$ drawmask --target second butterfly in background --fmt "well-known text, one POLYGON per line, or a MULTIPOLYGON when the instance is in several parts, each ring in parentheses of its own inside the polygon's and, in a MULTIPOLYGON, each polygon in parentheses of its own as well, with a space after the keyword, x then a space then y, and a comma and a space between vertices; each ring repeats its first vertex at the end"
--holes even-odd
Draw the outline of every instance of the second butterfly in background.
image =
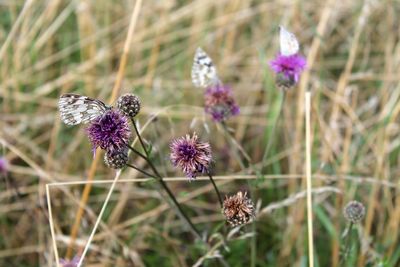
POLYGON ((276 83, 279 88, 285 90, 289 90, 298 83, 300 75, 304 70, 306 66, 306 59, 299 54, 299 43, 295 35, 287 30, 282 26, 280 26, 280 53, 269 63, 271 68, 276 74, 276 83))
POLYGON ((218 76, 216 68, 211 58, 199 46, 195 53, 191 74, 192 82, 195 87, 206 88, 204 95, 204 100, 205 112, 210 115, 213 120, 217 122, 223 122, 235 115, 239 115, 239 107, 236 103, 230 86, 223 85, 218 76))

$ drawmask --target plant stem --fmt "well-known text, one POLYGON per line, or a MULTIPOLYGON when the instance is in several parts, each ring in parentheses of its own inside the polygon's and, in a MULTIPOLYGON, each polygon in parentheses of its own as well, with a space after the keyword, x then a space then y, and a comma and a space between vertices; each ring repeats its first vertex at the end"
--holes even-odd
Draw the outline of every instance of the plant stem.
POLYGON ((221 208, 223 207, 223 200, 222 196, 219 191, 213 178, 212 177, 211 172, 209 171, 207 171, 208 177, 209 177, 212 184, 217 194, 221 208))
POLYGON ((144 155, 140 152, 131 146, 127 143, 126 142, 126 146, 130 149, 135 153, 144 159, 146 159, 146 156, 144 155))
MULTIPOLYGON (((270 148, 271 148, 272 142, 274 140, 276 132, 276 127, 278 124, 280 117, 282 117, 283 105, 285 100, 286 94, 286 93, 284 90, 282 95, 279 109, 277 117, 275 120, 271 133, 271 135, 268 141, 268 143, 264 151, 263 159, 262 160, 262 164, 267 159, 270 148)), ((263 166, 264 165, 261 165, 261 169, 263 166)))
POLYGON ((136 133, 139 140, 139 143, 140 141, 142 147, 145 152, 146 155, 149 159, 149 154, 144 143, 144 141, 143 141, 139 131, 138 130, 137 125, 136 127, 136 123, 133 117, 131 117, 131 120, 136 133))
POLYGON ((126 165, 131 168, 136 170, 147 176, 154 178, 156 178, 154 175, 147 172, 135 166, 128 163, 126 165))
POLYGON ((181 218, 182 219, 188 224, 189 228, 193 233, 196 236, 201 240, 201 235, 199 231, 198 231, 190 219, 183 210, 181 206, 177 200, 176 199, 174 195, 167 185, 158 171, 155 167, 151 160, 150 161, 149 153, 146 148, 139 131, 138 130, 134 119, 132 117, 131 119, 132 123, 138 138, 140 142, 142 147, 146 154, 146 156, 145 156, 133 148, 129 146, 130 149, 146 160, 153 172, 155 173, 156 177, 152 176, 150 177, 159 178, 157 179, 163 188, 167 193, 177 210, 181 218))
POLYGON ((162 178, 159 178, 158 181, 159 181, 161 185, 167 193, 174 204, 178 211, 178 215, 179 215, 186 221, 189 226, 189 230, 190 228, 194 234, 201 240, 202 240, 201 234, 200 233, 186 214, 183 210, 181 206, 178 202, 173 194, 165 182, 162 178))
POLYGON ((353 224, 351 221, 347 231, 347 236, 346 238, 344 252, 342 258, 341 256, 340 265, 341 265, 345 263, 345 259, 347 258, 347 255, 350 249, 351 232, 352 230, 353 224))
POLYGON ((246 165, 239 154, 239 151, 243 156, 243 157, 247 162, 245 163, 250 164, 250 158, 240 145, 237 142, 230 132, 225 122, 223 121, 219 123, 221 124, 228 142, 231 143, 234 148, 234 154, 242 170, 246 169, 246 165))

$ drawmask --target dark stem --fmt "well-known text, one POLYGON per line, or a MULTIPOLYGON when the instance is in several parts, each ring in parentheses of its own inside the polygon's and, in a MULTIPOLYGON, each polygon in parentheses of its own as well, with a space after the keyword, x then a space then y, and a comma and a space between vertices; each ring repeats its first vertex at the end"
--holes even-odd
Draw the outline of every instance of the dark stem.
POLYGON ((188 224, 195 235, 201 240, 202 240, 201 235, 200 233, 186 214, 183 210, 181 206, 178 202, 173 194, 165 182, 162 178, 159 178, 158 180, 167 193, 178 210, 180 214, 183 218, 188 224))
POLYGON ((340 261, 340 264, 344 263, 347 257, 347 255, 350 249, 351 232, 352 230, 353 224, 351 221, 347 231, 347 235, 345 245, 344 252, 340 261))
POLYGON ((154 178, 156 178, 154 174, 151 174, 143 170, 138 167, 135 166, 128 163, 126 165, 131 168, 136 170, 147 176, 154 178))
POLYGON ((223 199, 221 195, 213 178, 212 177, 211 173, 209 172, 211 171, 207 171, 208 177, 209 177, 212 184, 217 194, 221 208, 223 207, 223 199))
POLYGON ((140 152, 131 146, 127 143, 126 142, 126 146, 130 149, 135 153, 144 159, 146 159, 146 156, 144 155, 140 152))
POLYGON ((181 206, 170 189, 169 188, 156 168, 152 162, 149 157, 149 154, 147 150, 139 132, 136 125, 135 121, 131 116, 131 120, 134 128, 142 147, 146 154, 146 156, 145 156, 133 148, 129 147, 133 151, 146 160, 153 172, 155 173, 156 177, 152 176, 150 177, 159 178, 157 179, 161 185, 167 193, 174 205, 177 209, 178 213, 182 218, 189 226, 189 227, 196 236, 201 240, 201 235, 192 222, 183 210, 181 206))
POLYGON ((144 150, 147 157, 149 158, 149 154, 144 143, 136 125, 135 121, 133 117, 131 117, 131 121, 133 125, 134 129, 143 149, 144 150))

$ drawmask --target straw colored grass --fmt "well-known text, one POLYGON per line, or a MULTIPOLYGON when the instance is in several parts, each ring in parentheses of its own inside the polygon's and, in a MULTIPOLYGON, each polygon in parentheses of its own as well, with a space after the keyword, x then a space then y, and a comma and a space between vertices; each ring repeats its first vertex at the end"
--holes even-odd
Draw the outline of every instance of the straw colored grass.
MULTIPOLYGON (((355 227, 346 266, 400 266, 399 219, 400 135, 400 33, 398 27, 400 4, 396 1, 277 1, 241 0, 145 1, 135 10, 138 0, 118 1, 94 0, 72 1, 1 1, 0 6, 0 154, 10 162, 8 175, 0 178, 0 266, 56 266, 55 246, 60 259, 83 252, 92 232, 92 243, 87 247, 84 266, 305 266, 311 265, 308 245, 310 229, 313 235, 314 266, 338 266, 343 252, 343 233, 346 225, 341 209, 349 200, 358 200, 366 206, 366 219, 355 227), (57 107, 58 97, 67 91, 87 95, 113 104, 120 94, 130 92, 139 95, 143 107, 137 119, 145 141, 152 144, 153 159, 179 201, 204 235, 206 245, 193 238, 176 215, 157 193, 156 183, 132 170, 122 171, 101 217, 100 212, 116 173, 104 167, 99 152, 94 159, 82 126, 67 127, 60 122, 57 107), (213 151, 213 172, 220 191, 227 196, 240 190, 250 192, 259 212, 255 223, 236 230, 226 229, 212 186, 204 176, 190 183, 168 161, 170 139, 195 131, 202 140, 210 141, 213 151), (203 112, 203 90, 193 88, 190 78, 190 70, 195 49, 200 45, 213 59, 221 79, 232 87, 242 113, 228 121, 227 127, 234 130, 230 137, 203 112), (286 93, 281 112, 277 112, 283 94, 276 89, 268 63, 279 51, 278 25, 283 25, 297 35, 301 44, 301 52, 307 59, 307 67, 297 87, 286 93), (312 93, 310 105, 310 139, 306 143, 304 98, 307 91, 312 93), (305 156, 309 156, 313 187, 307 191, 313 202, 307 203, 305 156), (313 207, 311 230, 306 206, 313 207), (251 165, 241 164, 245 156, 251 165)), ((132 157, 132 163, 148 170, 144 160, 132 157)))

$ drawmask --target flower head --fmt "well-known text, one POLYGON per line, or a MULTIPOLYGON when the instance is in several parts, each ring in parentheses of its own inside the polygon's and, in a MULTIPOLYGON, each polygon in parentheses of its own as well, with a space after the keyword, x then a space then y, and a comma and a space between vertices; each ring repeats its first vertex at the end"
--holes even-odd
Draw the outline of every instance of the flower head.
POLYGON ((125 115, 128 117, 134 117, 139 113, 141 105, 140 99, 135 95, 131 94, 126 94, 119 97, 119 98, 117 102, 117 106, 120 111, 125 115))
POLYGON ((300 55, 296 54, 288 56, 278 54, 274 60, 270 61, 270 66, 273 71, 278 74, 277 77, 277 81, 278 85, 286 86, 288 85, 292 86, 298 82, 300 75, 306 66, 306 59, 300 55))
POLYGON ((60 259, 60 263, 62 267, 77 267, 80 260, 80 256, 78 255, 77 255, 70 261, 62 259, 60 259))
POLYGON ((238 115, 240 111, 239 106, 237 105, 233 96, 231 87, 220 84, 212 86, 207 89, 204 96, 205 100, 205 112, 211 115, 213 120, 219 122, 227 120, 230 116, 238 115))
POLYGON ((343 211, 343 214, 346 219, 350 222, 353 223, 357 223, 361 221, 364 218, 365 214, 365 208, 363 204, 357 201, 350 201, 345 207, 343 211))
POLYGON ((234 196, 226 197, 223 204, 223 208, 222 212, 226 219, 229 224, 233 227, 240 225, 245 224, 255 217, 255 209, 253 203, 251 199, 247 197, 247 192, 244 193, 240 191, 235 194, 234 196))
POLYGON ((0 157, 0 176, 1 174, 5 175, 7 173, 8 169, 8 162, 6 158, 4 157, 0 157))
POLYGON ((112 109, 108 110, 102 115, 93 120, 86 130, 86 131, 94 149, 99 147, 107 151, 114 150, 119 150, 125 147, 125 145, 128 141, 131 133, 127 117, 117 110, 112 109))
POLYGON ((188 178, 194 179, 197 173, 203 173, 208 171, 212 159, 211 152, 211 147, 209 143, 205 142, 201 142, 198 140, 198 136, 194 133, 191 138, 189 134, 184 137, 178 138, 172 141, 170 145, 171 152, 170 156, 172 164, 177 167, 181 168, 188 178))
POLYGON ((111 168, 114 169, 120 169, 126 166, 126 165, 128 161, 128 150, 125 148, 118 150, 111 150, 106 152, 104 156, 104 160, 106 165, 111 168))

